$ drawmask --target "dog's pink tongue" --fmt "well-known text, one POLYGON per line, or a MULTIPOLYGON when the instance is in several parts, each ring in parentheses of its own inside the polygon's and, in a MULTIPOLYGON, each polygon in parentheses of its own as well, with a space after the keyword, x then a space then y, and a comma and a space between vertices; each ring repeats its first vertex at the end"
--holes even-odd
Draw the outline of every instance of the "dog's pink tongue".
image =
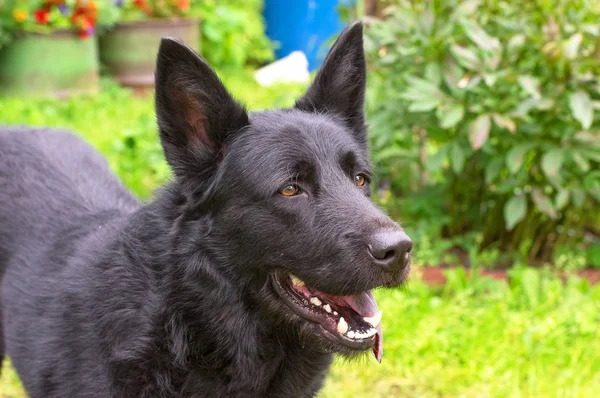
POLYGON ((381 322, 377 327, 377 333, 375 336, 375 344, 374 342, 373 352, 376 360, 377 360, 380 364, 382 359, 383 353, 383 336, 381 322))
MULTIPOLYGON (((362 317, 374 317, 379 311, 376 301, 371 291, 367 291, 358 295, 352 296, 347 296, 343 297, 343 301, 362 317)), ((380 322, 376 327, 377 333, 375 337, 375 343, 373 349, 374 356, 378 362, 381 362, 383 354, 383 336, 381 324, 380 322)))
POLYGON ((371 317, 375 315, 378 311, 378 307, 375 299, 371 291, 367 291, 358 295, 352 296, 344 296, 343 299, 346 303, 349 306, 356 312, 360 315, 364 317, 371 317))

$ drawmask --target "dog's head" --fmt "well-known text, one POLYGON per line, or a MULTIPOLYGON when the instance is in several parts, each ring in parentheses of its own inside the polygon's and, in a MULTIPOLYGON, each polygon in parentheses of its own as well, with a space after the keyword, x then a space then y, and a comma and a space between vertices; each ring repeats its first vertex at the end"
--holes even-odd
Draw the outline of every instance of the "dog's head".
POLYGON ((190 208, 198 214, 210 214, 212 232, 224 238, 223 254, 242 271, 265 283, 259 294, 272 313, 333 351, 349 353, 373 349, 378 361, 382 353, 381 316, 370 289, 382 286, 391 287, 401 284, 408 275, 412 243, 402 229, 376 207, 370 199, 371 169, 368 158, 364 106, 366 75, 361 23, 354 23, 342 33, 331 49, 313 84, 293 108, 267 111, 250 115, 232 98, 211 68, 189 48, 171 39, 163 39, 159 52, 156 75, 156 108, 162 144, 166 155, 190 208))

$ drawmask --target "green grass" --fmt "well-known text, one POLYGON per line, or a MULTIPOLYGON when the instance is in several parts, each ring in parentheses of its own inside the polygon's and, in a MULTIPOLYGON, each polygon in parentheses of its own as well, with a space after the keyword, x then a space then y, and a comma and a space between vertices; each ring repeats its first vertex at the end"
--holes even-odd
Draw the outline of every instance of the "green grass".
MULTIPOLYGON (((574 279, 565 285, 540 271, 516 270, 510 284, 484 279, 469 280, 459 271, 452 272, 444 289, 427 287, 416 276, 404 289, 376 292, 383 313, 384 355, 381 365, 369 356, 353 363, 337 360, 321 397, 595 397, 600 389, 600 287, 590 287, 586 282, 574 279)), ((131 189, 145 199, 158 184, 170 176, 157 141, 152 98, 138 98, 107 82, 104 92, 96 96, 63 101, 10 99, 0 99, 0 123, 63 127, 76 130, 107 156, 113 168, 131 189)), ((232 75, 223 73, 223 77, 234 93, 252 109, 289 105, 303 88, 296 86, 260 88, 244 74, 236 73, 232 75)), ((17 376, 6 365, 0 380, 0 397, 24 398, 17 376)))

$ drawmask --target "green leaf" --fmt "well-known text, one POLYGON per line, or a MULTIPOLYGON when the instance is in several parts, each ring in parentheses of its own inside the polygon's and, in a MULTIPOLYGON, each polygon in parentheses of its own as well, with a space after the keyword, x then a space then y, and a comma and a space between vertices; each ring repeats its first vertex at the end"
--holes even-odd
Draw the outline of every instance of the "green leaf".
POLYGON ((600 169, 587 174, 584 179, 583 183, 583 187, 586 189, 586 193, 591 196, 598 201, 600 201, 600 169))
POLYGON ((587 249, 587 254, 586 256, 588 261, 592 266, 596 268, 600 268, 600 240, 592 241, 587 249))
POLYGON ((591 127, 593 121, 594 111, 592 102, 589 95, 584 91, 580 90, 570 95, 569 100, 569 106, 575 119, 581 124, 583 128, 587 130, 591 127))
POLYGON ((584 191, 578 188, 574 188, 571 193, 573 204, 578 208, 582 207, 585 202, 585 199, 586 195, 584 191))
POLYGON ((571 60, 576 58, 580 45, 583 39, 583 35, 580 33, 575 33, 567 40, 565 44, 564 53, 566 58, 571 60))
POLYGON ((591 132, 586 131, 582 131, 575 134, 574 138, 578 141, 585 143, 594 145, 600 143, 600 133, 598 132, 593 133, 591 132))
POLYGON ((560 210, 564 208, 568 203, 569 199, 569 191, 565 189, 561 189, 557 194, 555 198, 555 205, 556 209, 560 210))
POLYGON ((473 51, 464 47, 454 44, 450 47, 450 51, 458 63, 462 66, 470 70, 475 71, 479 71, 482 65, 481 61, 473 51))
POLYGON ((483 146, 487 139, 488 139, 491 125, 489 115, 486 114, 478 116, 474 121, 472 121, 469 127, 469 138, 471 146, 474 150, 479 150, 483 146))
POLYGON ((458 84, 463 74, 463 70, 460 68, 452 57, 448 56, 445 61, 443 71, 444 80, 452 92, 454 96, 459 96, 462 91, 458 89, 458 84))
POLYGON ((579 151, 582 155, 591 160, 593 160, 597 162, 600 162, 600 151, 594 148, 589 148, 591 149, 580 149, 579 151))
POLYGON ((588 160, 579 153, 577 152, 571 152, 571 155, 574 161, 577 165, 584 173, 588 172, 590 168, 590 164, 588 160))
POLYGON ((546 176, 551 178, 558 176, 561 167, 564 159, 564 151, 561 149, 553 149, 543 155, 541 162, 542 169, 546 175, 546 176))
POLYGON ((407 79, 411 89, 416 90, 422 90, 426 93, 430 94, 434 94, 438 92, 438 86, 433 82, 428 80, 413 76, 408 76, 407 79))
POLYGON ((377 161, 382 161, 391 159, 404 158, 409 159, 413 157, 411 151, 395 146, 389 146, 380 150, 376 153, 375 157, 377 161))
POLYGON ((465 1, 461 1, 458 6, 458 11, 464 14, 465 15, 470 15, 474 13, 478 8, 480 5, 480 1, 478 0, 467 0, 465 1))
POLYGON ((450 150, 450 155, 452 168, 455 173, 458 174, 463 170, 465 159, 465 155, 463 150, 460 145, 455 141, 450 150))
POLYGON ((525 44, 526 40, 526 36, 522 34, 518 34, 514 36, 508 41, 508 50, 510 51, 514 51, 520 48, 525 44))
POLYGON ((510 118, 507 116, 502 115, 498 114, 493 114, 492 117, 495 123, 499 128, 503 128, 508 129, 510 133, 515 133, 516 129, 516 125, 514 121, 510 118))
POLYGON ((550 218, 555 219, 557 216, 556 212, 549 198, 540 190, 540 189, 536 188, 531 191, 531 196, 534 203, 538 209, 550 217, 550 218))
POLYGON ((411 102, 408 109, 411 112, 423 112, 432 110, 439 106, 444 97, 443 93, 439 91, 437 86, 431 82, 427 80, 412 76, 408 76, 407 79, 409 86, 407 90, 400 95, 403 98, 411 102))
POLYGON ((479 48, 486 51, 490 51, 497 50, 500 46, 498 39, 490 36, 473 20, 465 18, 461 20, 461 24, 467 35, 479 48))
POLYGON ((505 204, 504 209, 504 217, 505 221, 506 229, 510 231, 525 217, 527 209, 527 203, 526 199, 524 195, 520 195, 518 196, 514 196, 505 204))
POLYGON ((429 111, 434 109, 440 105, 440 100, 438 99, 425 99, 422 101, 418 101, 414 102, 409 105, 408 110, 411 112, 424 112, 429 111))
POLYGON ((532 148, 532 144, 526 143, 528 144, 521 144, 514 147, 508 152, 506 159, 507 166, 509 170, 512 174, 516 173, 522 166, 524 161, 524 157, 527 152, 532 148))
POLYGON ((438 151, 427 159, 426 167, 429 172, 433 173, 437 172, 441 170, 447 157, 447 146, 443 146, 438 149, 438 151))
POLYGON ((447 106, 440 106, 437 111, 437 116, 440 122, 440 127, 444 129, 448 129, 455 126, 463 119, 464 115, 464 108, 462 104, 453 103, 447 106))
POLYGON ((524 91, 531 95, 535 99, 541 99, 540 86, 538 79, 532 76, 525 75, 523 76, 519 76, 518 80, 520 85, 524 91))
POLYGON ((425 76, 426 80, 430 82, 437 87, 441 84, 442 78, 442 74, 440 66, 437 63, 431 62, 426 65, 425 70, 425 76))
POLYGON ((486 184, 490 184, 495 181, 495 180, 499 175, 505 160, 501 157, 494 157, 488 164, 485 169, 485 178, 486 184))

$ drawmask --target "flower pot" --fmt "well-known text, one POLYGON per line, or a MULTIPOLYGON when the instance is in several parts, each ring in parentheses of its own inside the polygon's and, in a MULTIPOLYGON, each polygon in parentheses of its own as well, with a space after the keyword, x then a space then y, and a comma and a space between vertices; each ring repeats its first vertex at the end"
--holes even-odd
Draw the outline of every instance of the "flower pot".
POLYGON ((100 39, 100 58, 102 63, 107 69, 111 76, 125 86, 137 88, 154 86, 154 73, 158 48, 162 37, 172 37, 181 40, 195 50, 199 51, 200 34, 199 23, 197 19, 179 18, 181 19, 158 19, 117 24, 114 29, 104 35, 100 39))
POLYGON ((0 50, 0 94, 9 95, 32 96, 54 96, 63 97, 78 94, 86 94, 98 91, 99 69, 97 43, 93 38, 84 40, 78 37, 77 33, 69 30, 59 30, 49 34, 28 33, 20 35, 8 45, 0 50))

